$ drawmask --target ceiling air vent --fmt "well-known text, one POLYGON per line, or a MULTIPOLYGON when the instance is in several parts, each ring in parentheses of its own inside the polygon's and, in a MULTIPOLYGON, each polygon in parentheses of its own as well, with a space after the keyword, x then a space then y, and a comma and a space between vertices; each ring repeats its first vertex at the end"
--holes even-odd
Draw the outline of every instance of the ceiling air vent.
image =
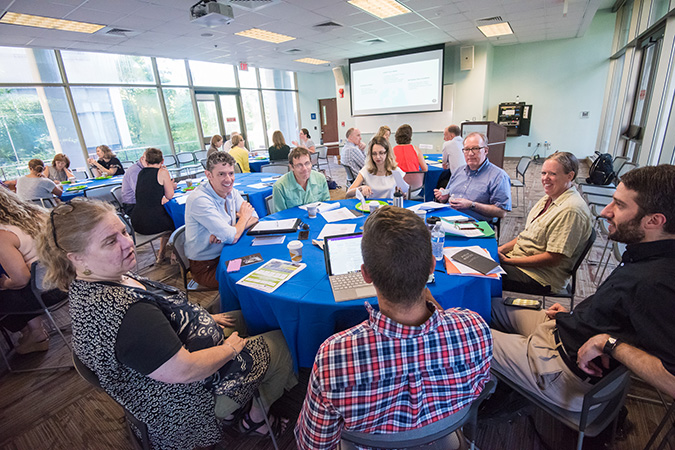
POLYGON ((476 20, 476 23, 480 25, 485 25, 493 23, 499 23, 504 22, 503 18, 500 16, 496 16, 492 17, 479 19, 476 20))
POLYGON ((380 38, 373 38, 371 39, 366 40, 362 41, 360 41, 357 43, 364 45, 369 45, 367 46, 379 44, 386 43, 386 41, 380 38))
POLYGON ((125 38, 129 38, 141 34, 141 32, 128 29, 119 28, 113 27, 104 27, 95 34, 108 36, 113 37, 125 38))
POLYGON ((281 2, 281 0, 229 0, 227 3, 230 5, 238 7, 245 9, 249 11, 256 11, 265 7, 272 5, 277 4, 281 2))
POLYGON ((291 49, 283 50, 282 53, 289 54, 293 55, 294 54, 302 53, 302 50, 297 48, 293 48, 291 49))
POLYGON ((320 23, 313 26, 314 28, 325 29, 331 29, 338 28, 342 27, 342 25, 338 23, 331 21, 327 21, 329 22, 320 23))

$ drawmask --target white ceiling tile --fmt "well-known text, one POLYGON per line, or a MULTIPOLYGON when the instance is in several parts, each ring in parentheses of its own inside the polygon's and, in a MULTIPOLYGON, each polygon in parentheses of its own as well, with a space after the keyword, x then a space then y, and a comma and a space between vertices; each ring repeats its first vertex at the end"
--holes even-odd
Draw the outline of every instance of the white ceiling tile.
POLYGON ((109 12, 101 13, 101 11, 85 8, 77 8, 62 18, 69 20, 80 21, 100 24, 103 25, 109 25, 115 21, 122 19, 129 16, 129 14, 125 12, 109 12), (92 17, 96 17, 98 20, 92 20, 92 17))
POLYGON ((146 5, 146 4, 137 0, 87 0, 86 7, 93 10, 108 12, 117 12, 129 14, 133 13, 138 9, 146 5))
POLYGON ((17 13, 30 14, 54 18, 62 18, 74 9, 72 6, 33 2, 14 2, 11 6, 10 10, 17 13))
MULTIPOLYGON (((31 40, 32 39, 24 36, 19 36, 7 34, 0 33, 0 46, 28 46, 31 40)), ((0 31, 2 31, 2 27, 0 27, 0 31)))

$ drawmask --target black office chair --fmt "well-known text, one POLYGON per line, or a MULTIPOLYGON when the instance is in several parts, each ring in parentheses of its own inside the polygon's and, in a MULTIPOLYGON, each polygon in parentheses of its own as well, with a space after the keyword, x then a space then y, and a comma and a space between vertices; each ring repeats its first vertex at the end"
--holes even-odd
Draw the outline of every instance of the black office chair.
POLYGON ((464 427, 464 432, 468 439, 472 450, 475 448, 475 438, 477 415, 478 408, 483 400, 493 393, 497 383, 491 379, 486 383, 482 392, 471 404, 445 418, 420 428, 396 433, 378 434, 372 434, 343 430, 341 436, 340 450, 356 450, 357 446, 365 446, 380 449, 407 449, 442 450, 448 448, 454 432, 464 427), (468 423, 469 427, 465 427, 468 423))
POLYGON ((587 435, 593 437, 605 430, 609 424, 613 423, 612 442, 611 449, 616 432, 618 415, 624 403, 630 383, 630 372, 623 366, 618 367, 604 377, 588 392, 584 396, 581 412, 572 412, 547 402, 524 389, 509 377, 497 371, 493 366, 490 371, 501 381, 505 383, 529 401, 567 426, 578 431, 577 450, 582 450, 583 439, 587 435))

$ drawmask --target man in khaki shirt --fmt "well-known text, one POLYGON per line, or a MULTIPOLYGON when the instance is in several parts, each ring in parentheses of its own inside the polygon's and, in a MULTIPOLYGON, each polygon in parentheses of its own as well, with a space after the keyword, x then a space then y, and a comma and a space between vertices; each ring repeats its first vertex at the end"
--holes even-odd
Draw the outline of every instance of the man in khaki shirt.
POLYGON ((573 186, 573 182, 578 172, 578 161, 573 154, 566 152, 558 152, 547 158, 542 168, 541 179, 546 195, 536 203, 528 215, 525 230, 515 239, 499 247, 499 255, 502 266, 507 274, 501 278, 504 290, 542 295, 563 290, 571 274, 572 269, 591 233, 592 217, 587 205, 573 186))

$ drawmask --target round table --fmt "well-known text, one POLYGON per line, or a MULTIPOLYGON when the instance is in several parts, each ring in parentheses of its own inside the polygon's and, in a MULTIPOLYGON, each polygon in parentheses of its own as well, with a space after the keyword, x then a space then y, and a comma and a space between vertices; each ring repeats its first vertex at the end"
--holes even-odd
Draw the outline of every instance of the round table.
MULTIPOLYGON (((308 219, 306 211, 296 207, 270 215, 264 219, 277 220, 291 218, 299 218, 310 226, 310 239, 303 242, 303 261, 307 266, 275 291, 269 294, 255 289, 235 284, 244 276, 262 265, 258 263, 243 267, 237 272, 227 273, 225 261, 260 252, 265 262, 273 258, 290 260, 286 244, 297 238, 298 232, 287 234, 283 245, 251 246, 253 237, 245 235, 236 244, 224 246, 217 272, 220 289, 222 311, 241 309, 251 334, 256 334, 280 328, 285 336, 296 367, 311 367, 316 353, 322 342, 332 334, 358 324, 368 318, 364 303, 378 304, 375 297, 337 303, 334 299, 326 271, 323 251, 311 243, 311 239, 316 239, 326 222, 320 215, 313 219, 308 219)), ((443 307, 464 307, 478 312, 486 321, 490 321, 490 297, 501 295, 501 281, 475 277, 447 275, 442 264, 438 263, 434 282, 428 285, 432 294, 443 307)), ((471 239, 446 236, 446 246, 463 246, 478 245, 487 249, 497 261, 497 244, 494 238, 475 238, 471 239)), ((358 218, 338 223, 356 223, 356 231, 360 231, 368 214, 358 218)), ((448 208, 431 213, 437 216, 462 215, 458 212, 448 208)), ((352 199, 338 201, 343 206, 354 209, 358 201, 352 199)), ((405 206, 411 206, 416 202, 406 202, 405 206)))
POLYGON ((104 179, 98 180, 91 178, 70 183, 71 184, 64 184, 60 185, 64 191, 60 199, 65 202, 70 200, 76 197, 83 196, 86 190, 103 186, 110 186, 119 185, 122 183, 123 175, 118 175, 104 179), (85 186, 85 188, 83 189, 68 191, 68 189, 75 186, 85 186))

